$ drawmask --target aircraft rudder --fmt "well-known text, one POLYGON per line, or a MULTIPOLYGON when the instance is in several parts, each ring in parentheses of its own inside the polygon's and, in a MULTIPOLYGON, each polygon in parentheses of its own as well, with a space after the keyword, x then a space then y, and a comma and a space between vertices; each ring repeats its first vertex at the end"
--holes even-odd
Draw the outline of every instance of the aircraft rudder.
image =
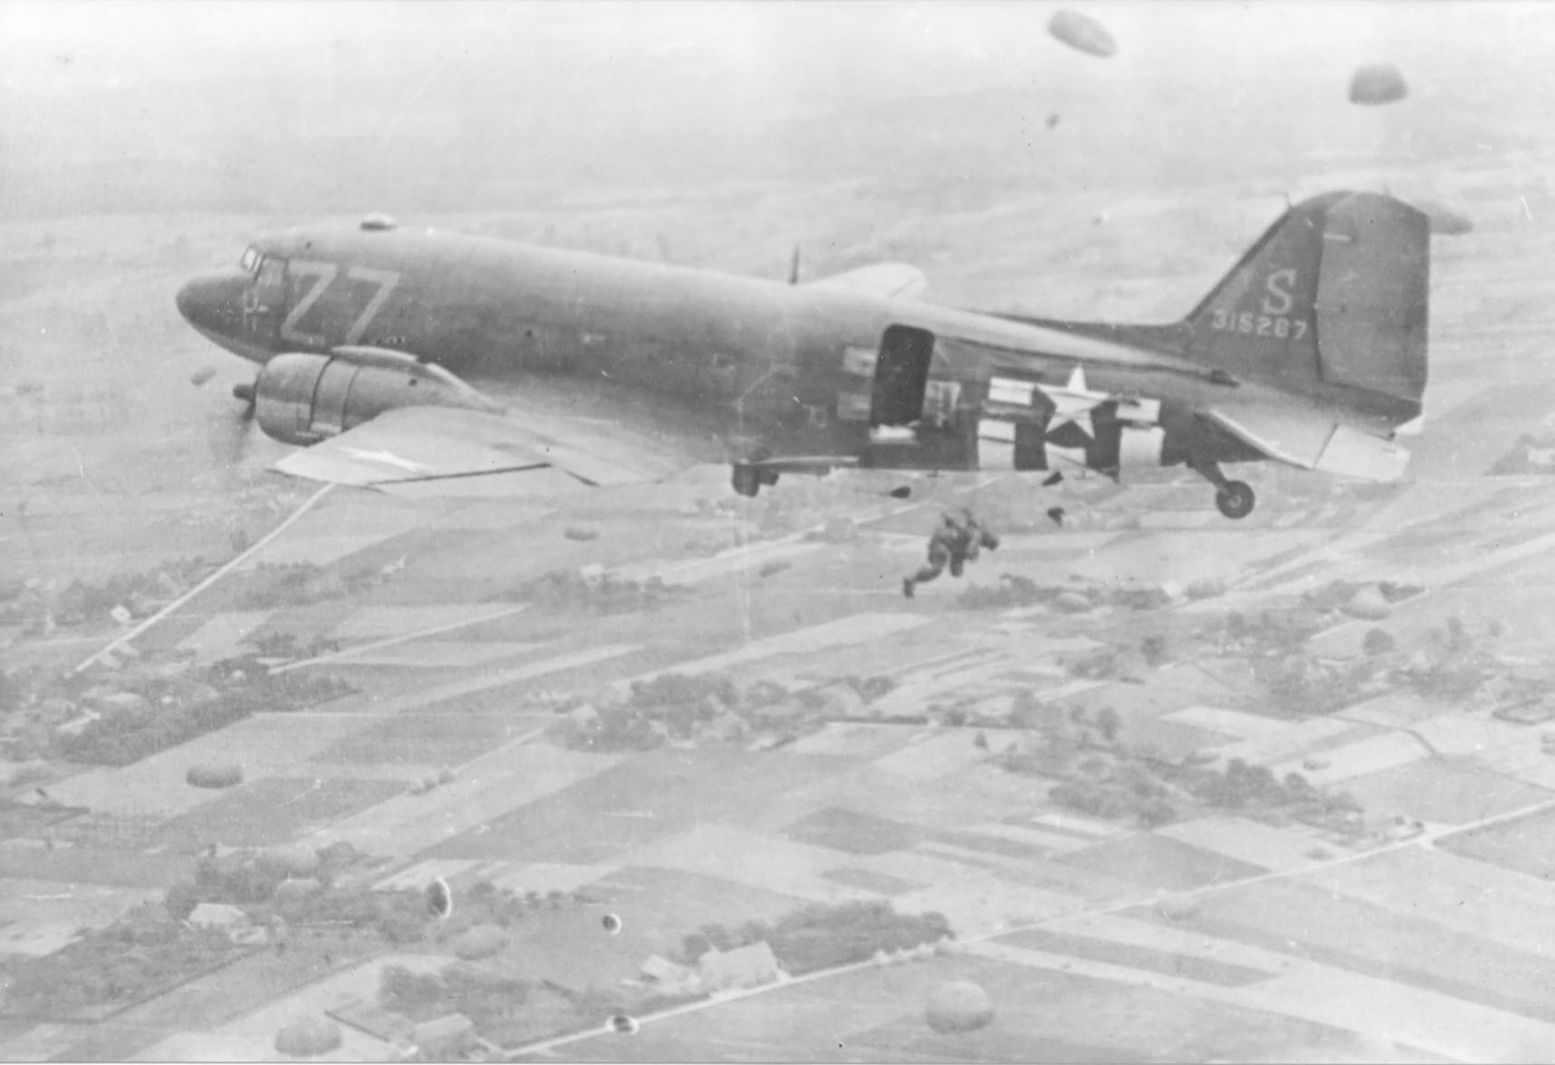
POLYGON ((1429 274, 1429 223, 1425 215, 1402 201, 1379 193, 1338 191, 1316 196, 1294 206, 1275 222, 1184 321, 1191 357, 1234 374, 1246 374, 1292 387, 1334 385, 1379 394, 1400 407, 1401 421, 1416 415, 1426 380, 1426 332, 1429 274))
POLYGON ((1334 205, 1328 212, 1323 263, 1319 278, 1316 318, 1322 379, 1326 382, 1381 394, 1415 406, 1414 418, 1426 387, 1428 368, 1430 221, 1423 212, 1393 197, 1374 193, 1357 193, 1334 205))

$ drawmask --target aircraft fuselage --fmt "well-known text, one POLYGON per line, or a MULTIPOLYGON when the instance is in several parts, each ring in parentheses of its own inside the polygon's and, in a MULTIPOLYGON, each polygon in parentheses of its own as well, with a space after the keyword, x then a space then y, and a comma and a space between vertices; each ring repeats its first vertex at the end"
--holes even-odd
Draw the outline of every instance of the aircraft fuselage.
POLYGON ((927 427, 919 423, 916 440, 876 445, 885 466, 976 468, 975 435, 965 411, 986 401, 992 379, 1008 372, 1022 381, 1064 383, 1081 363, 1095 393, 1142 395, 1161 404, 1164 419, 1208 389, 1230 388, 1202 366, 1162 353, 920 301, 884 298, 820 285, 796 285, 428 230, 322 228, 286 232, 254 243, 252 269, 192 282, 179 294, 180 309, 206 336, 243 357, 261 363, 282 352, 326 353, 345 344, 400 350, 444 367, 475 386, 522 390, 528 377, 568 377, 653 394, 702 412, 722 412, 730 448, 746 458, 766 454, 870 459, 871 437, 895 419, 879 417, 874 376, 883 340, 891 329, 927 344, 927 427))
POLYGON ((192 281, 177 296, 182 314, 211 340, 264 366, 254 387, 264 430, 294 444, 317 442, 401 404, 484 405, 486 397, 527 396, 531 414, 600 411, 634 406, 660 436, 680 434, 736 466, 736 487, 749 493, 784 471, 817 471, 837 467, 1050 470, 1071 464, 1115 474, 1124 467, 1189 464, 1216 484, 1222 509, 1235 518, 1252 508, 1250 490, 1229 501, 1217 463, 1271 457, 1310 468, 1393 476, 1399 453, 1379 441, 1420 412, 1428 262, 1422 216, 1406 205, 1369 194, 1330 193, 1290 209, 1187 320, 1172 326, 1102 326, 991 315, 901 297, 893 267, 866 269, 807 284, 789 284, 382 223, 298 229, 259 240, 245 252, 242 270, 192 281), (418 389, 419 369, 430 364, 444 377, 418 389))

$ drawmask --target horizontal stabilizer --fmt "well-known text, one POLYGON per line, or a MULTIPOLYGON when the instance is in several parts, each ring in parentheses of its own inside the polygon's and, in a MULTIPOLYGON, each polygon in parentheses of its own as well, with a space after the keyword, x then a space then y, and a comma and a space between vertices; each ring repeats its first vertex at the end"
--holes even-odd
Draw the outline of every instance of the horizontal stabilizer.
POLYGON ((1238 402, 1218 405, 1201 412, 1201 416, 1270 458, 1296 467, 1375 481, 1394 481, 1403 476, 1411 456, 1408 450, 1391 441, 1337 421, 1330 412, 1306 405, 1238 402))
POLYGON ((902 299, 913 299, 921 295, 927 284, 926 276, 915 267, 901 263, 881 263, 858 268, 806 283, 808 287, 837 289, 885 298, 902 299))

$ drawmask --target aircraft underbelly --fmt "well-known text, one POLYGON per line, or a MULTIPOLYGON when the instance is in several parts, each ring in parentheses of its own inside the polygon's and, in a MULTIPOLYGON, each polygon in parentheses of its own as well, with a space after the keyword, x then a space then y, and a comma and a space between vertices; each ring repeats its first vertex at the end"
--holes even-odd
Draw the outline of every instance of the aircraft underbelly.
POLYGON ((687 463, 725 460, 725 441, 738 433, 738 413, 725 404, 701 404, 691 398, 642 390, 631 383, 602 376, 584 377, 559 373, 525 372, 470 382, 508 407, 521 422, 560 435, 581 430, 591 435, 641 441, 643 446, 668 458, 678 457, 687 463))

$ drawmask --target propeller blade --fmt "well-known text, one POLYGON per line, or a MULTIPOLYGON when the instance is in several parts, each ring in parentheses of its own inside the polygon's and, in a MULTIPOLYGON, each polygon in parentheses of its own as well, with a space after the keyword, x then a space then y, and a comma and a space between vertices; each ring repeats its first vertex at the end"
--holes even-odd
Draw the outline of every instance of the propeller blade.
POLYGON ((229 468, 236 468, 244 459, 252 433, 252 427, 255 420, 257 400, 254 383, 239 383, 232 388, 232 396, 245 404, 235 418, 225 414, 221 415, 213 430, 212 439, 212 451, 219 463, 229 468))

